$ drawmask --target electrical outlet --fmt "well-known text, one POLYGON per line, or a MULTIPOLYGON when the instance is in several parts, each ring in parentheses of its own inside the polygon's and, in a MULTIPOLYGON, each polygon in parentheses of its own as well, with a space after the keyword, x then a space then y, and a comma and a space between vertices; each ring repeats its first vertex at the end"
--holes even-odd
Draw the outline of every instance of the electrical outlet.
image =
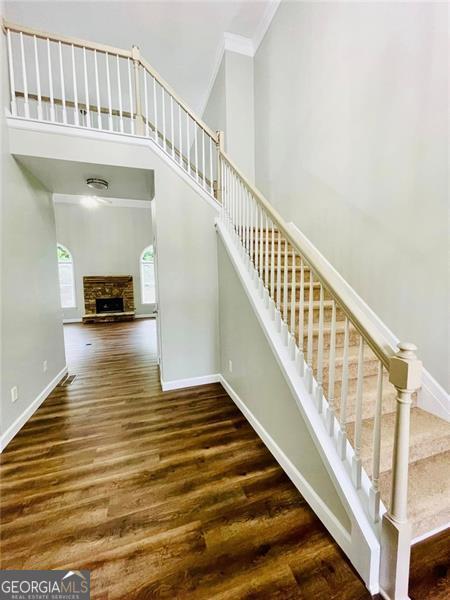
POLYGON ((233 369, 233 365, 231 360, 229 360, 229 372, 232 373, 233 369))
POLYGON ((11 388, 11 400, 12 402, 16 402, 18 399, 18 388, 19 387, 15 386, 11 388))
POLYGON ((43 363, 43 371, 44 373, 47 372, 48 365, 47 360, 44 360, 43 363))

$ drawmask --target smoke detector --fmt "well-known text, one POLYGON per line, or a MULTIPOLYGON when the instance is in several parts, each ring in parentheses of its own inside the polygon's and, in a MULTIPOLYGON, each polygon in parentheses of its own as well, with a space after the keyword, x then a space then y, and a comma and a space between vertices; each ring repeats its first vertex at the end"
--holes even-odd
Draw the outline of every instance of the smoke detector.
POLYGON ((92 189, 101 190, 107 190, 109 186, 108 182, 106 180, 98 178, 88 178, 86 181, 88 187, 92 189))

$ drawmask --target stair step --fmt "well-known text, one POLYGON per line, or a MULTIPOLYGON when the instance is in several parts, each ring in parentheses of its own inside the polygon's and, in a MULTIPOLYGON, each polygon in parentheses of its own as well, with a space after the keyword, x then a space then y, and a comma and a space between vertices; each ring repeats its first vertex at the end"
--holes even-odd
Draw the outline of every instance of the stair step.
MULTIPOLYGON (((441 419, 415 406, 411 411, 410 450, 410 462, 415 462, 450 450, 450 425, 441 419)), ((391 470, 392 453, 395 434, 395 412, 382 415, 381 424, 381 443, 380 472, 391 470)), ((372 472, 373 427, 374 418, 365 418, 362 424, 361 457, 364 467, 370 476, 372 472)), ((354 438, 354 429, 353 424, 349 428, 349 439, 353 446, 354 438)))
MULTIPOLYGON (((331 322, 333 302, 332 300, 324 300, 323 304, 324 312, 324 322, 331 322)), ((320 302, 316 300, 313 300, 312 309, 313 307, 313 320, 318 322, 319 318, 320 302)), ((336 307, 336 320, 343 321, 345 317, 344 311, 338 307, 336 307)), ((307 316, 309 313, 309 301, 304 302, 304 316, 306 317, 305 321, 307 324, 307 316)), ((288 319, 288 324, 290 321, 290 317, 292 310, 292 304, 288 301, 287 309, 288 319)), ((296 317, 298 320, 298 312, 300 307, 300 303, 299 301, 295 303, 294 309, 296 312, 296 317)), ((284 303, 281 303, 281 312, 283 315, 284 303)), ((331 327, 330 323, 327 327, 331 327)))
MULTIPOLYGON (((450 505, 448 500, 450 496, 450 450, 424 458, 409 464, 409 477, 408 514, 412 524, 412 535, 415 537, 444 526, 450 522, 450 505)), ((391 471, 386 471, 380 475, 380 490, 383 501, 388 504, 391 484, 391 471)))
MULTIPOLYGON (((344 320, 336 321, 335 342, 336 348, 341 348, 344 342, 345 324, 344 320)), ((329 350, 331 338, 331 321, 324 322, 323 335, 323 340, 324 350, 329 350)), ((354 327, 350 326, 349 329, 349 347, 355 346, 359 343, 360 335, 354 327)), ((313 324, 312 334, 313 338, 313 350, 317 352, 319 339, 319 326, 317 322, 313 324)), ((308 335, 307 334, 307 325, 304 329, 303 342, 303 347, 306 348, 308 335)), ((298 334, 297 336, 297 342, 298 340, 298 334)))
MULTIPOLYGON (((313 284, 313 300, 318 301, 320 298, 320 283, 316 281, 313 284)), ((304 293, 303 297, 305 301, 309 301, 309 292, 310 288, 309 277, 304 283, 304 293)), ((299 302, 300 298, 300 282, 298 278, 295 287, 295 291, 296 301, 299 302)), ((293 285, 290 281, 287 285, 288 295, 289 301, 291 297, 291 292, 293 285)), ((331 295, 324 289, 324 300, 331 300, 331 295)), ((285 282, 281 281, 281 295, 283 298, 284 287, 284 283, 285 282)))
MULTIPOLYGON (((377 398, 376 379, 373 383, 373 387, 364 389, 362 405, 362 419, 372 419, 375 412, 377 398)), ((385 415, 395 413, 396 407, 396 392, 394 388, 388 384, 384 389, 382 397, 382 414, 385 415)), ((346 421, 350 428, 352 428, 356 418, 356 388, 347 394, 347 416, 346 421)), ((337 418, 339 419, 340 411, 340 388, 331 403, 337 418)))

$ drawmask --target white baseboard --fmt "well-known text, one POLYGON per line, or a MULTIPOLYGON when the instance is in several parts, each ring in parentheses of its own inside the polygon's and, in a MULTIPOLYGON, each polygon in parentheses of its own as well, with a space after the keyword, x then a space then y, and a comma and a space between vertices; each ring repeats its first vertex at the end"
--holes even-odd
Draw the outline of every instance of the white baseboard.
POLYGON ((14 422, 10 426, 0 437, 0 453, 4 450, 8 444, 15 436, 44 401, 67 373, 69 371, 66 365, 44 389, 14 422))
POLYGON ((135 315, 135 319, 153 318, 156 318, 156 314, 158 313, 150 313, 146 314, 137 314, 135 315))
POLYGON ((63 319, 63 324, 78 323, 82 322, 82 318, 73 318, 69 319, 63 319))
POLYGON ((196 386, 219 382, 221 377, 219 374, 211 374, 211 375, 182 379, 167 381, 161 380, 161 384, 163 391, 167 391, 179 389, 183 388, 187 388, 196 386))
POLYGON ((351 543, 351 536, 321 498, 304 478, 301 473, 253 414, 247 407, 243 401, 222 375, 220 375, 220 382, 258 435, 295 486, 340 546, 348 553, 351 543))
POLYGON ((429 412, 449 422, 450 422, 450 396, 440 384, 431 376, 429 372, 424 369, 422 379, 422 386, 418 393, 417 405, 424 410, 429 412))

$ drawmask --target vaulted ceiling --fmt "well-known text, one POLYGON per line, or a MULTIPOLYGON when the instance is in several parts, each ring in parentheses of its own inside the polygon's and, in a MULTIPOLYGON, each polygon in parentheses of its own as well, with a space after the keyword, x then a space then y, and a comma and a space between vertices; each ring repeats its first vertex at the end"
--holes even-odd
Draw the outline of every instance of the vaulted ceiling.
POLYGON ((206 0, 200 1, 178 0, 153 1, 149 0, 137 1, 69 0, 33 1, 7 0, 5 4, 6 18, 11 21, 46 31, 73 36, 122 48, 129 48, 133 45, 139 46, 142 54, 183 98, 198 112, 202 111, 223 43, 225 32, 255 39, 259 36, 274 5, 273 0, 206 0))

